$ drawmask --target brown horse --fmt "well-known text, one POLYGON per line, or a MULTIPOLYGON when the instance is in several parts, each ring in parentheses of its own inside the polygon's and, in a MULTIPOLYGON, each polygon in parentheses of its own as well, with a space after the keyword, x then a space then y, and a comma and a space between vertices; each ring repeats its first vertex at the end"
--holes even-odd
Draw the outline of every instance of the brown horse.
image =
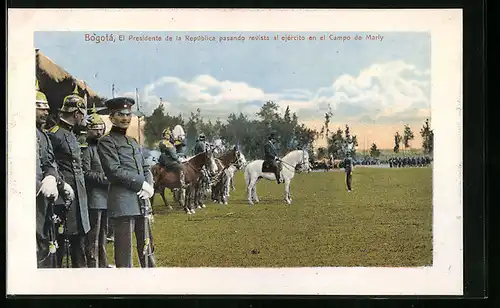
POLYGON ((220 156, 221 157, 216 158, 217 170, 216 181, 214 186, 212 190, 212 200, 221 204, 227 204, 226 196, 227 192, 225 191, 227 184, 226 172, 225 172, 228 167, 233 164, 239 169, 241 166, 240 152, 236 146, 230 150, 220 156))
MULTIPOLYGON (((181 205, 188 214, 194 213, 194 210, 191 205, 188 198, 186 196, 186 189, 189 193, 189 188, 192 184, 197 182, 201 174, 201 169, 205 166, 212 170, 213 154, 210 150, 194 156, 181 164, 184 172, 185 182, 188 187, 185 189, 181 188, 179 177, 176 173, 167 170, 159 164, 154 165, 151 169, 154 181, 154 192, 160 192, 164 202, 168 207, 164 193, 165 188, 175 189, 179 189, 180 191, 179 201, 181 205)), ((150 198, 152 203, 154 196, 150 198)))

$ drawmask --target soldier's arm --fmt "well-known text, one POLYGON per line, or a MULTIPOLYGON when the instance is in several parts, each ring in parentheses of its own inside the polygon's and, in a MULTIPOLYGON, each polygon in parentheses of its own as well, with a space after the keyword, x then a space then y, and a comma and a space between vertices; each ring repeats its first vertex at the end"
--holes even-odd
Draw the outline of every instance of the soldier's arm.
POLYGON ((119 184, 127 188, 136 192, 140 191, 145 180, 144 175, 128 171, 123 169, 121 165, 117 150, 113 142, 110 138, 103 137, 99 140, 98 145, 98 154, 100 158, 104 172, 110 182, 114 183, 119 184))
MULTIPOLYGON (((61 141, 57 135, 56 134, 56 133, 49 132, 47 134, 50 140, 50 146, 52 149, 52 155, 54 158, 54 165, 57 166, 57 163, 55 160, 55 157, 54 153, 60 149, 62 145, 61 146, 61 141)), ((58 183, 66 182, 65 181, 65 179, 59 168, 57 167, 57 172, 58 176, 56 178, 58 179, 58 183)))
POLYGON ((176 162, 181 163, 181 162, 176 152, 174 147, 171 147, 167 149, 170 155, 176 162))
POLYGON ((144 155, 143 148, 141 148, 142 158, 142 163, 144 176, 146 180, 149 184, 153 185, 153 181, 152 174, 150 170, 150 166, 151 167, 144 155))
POLYGON ((93 171, 91 167, 92 165, 91 163, 93 158, 93 154, 91 148, 87 147, 82 149, 82 167, 84 174, 85 180, 86 182, 104 186, 107 186, 109 183, 104 173, 102 172, 93 171))
POLYGON ((59 178, 58 170, 51 142, 48 136, 44 135, 43 137, 47 139, 46 140, 47 148, 45 149, 46 153, 46 155, 42 155, 40 158, 41 163, 43 172, 44 173, 44 177, 51 175, 55 177, 57 181, 59 178))

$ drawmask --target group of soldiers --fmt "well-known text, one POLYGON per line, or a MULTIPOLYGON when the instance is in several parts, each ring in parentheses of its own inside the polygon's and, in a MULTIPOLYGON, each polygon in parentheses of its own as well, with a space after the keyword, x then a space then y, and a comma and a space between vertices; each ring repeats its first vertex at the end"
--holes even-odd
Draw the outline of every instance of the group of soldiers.
POLYGON ((388 162, 390 166, 390 168, 413 167, 424 167, 429 166, 431 162, 431 158, 427 156, 421 156, 417 157, 394 157, 389 159, 388 162))
POLYGON ((37 196, 36 225, 37 259, 39 268, 52 268, 69 267, 69 259, 73 268, 92 267, 106 268, 111 266, 107 262, 106 241, 108 220, 114 231, 114 259, 116 267, 132 267, 132 234, 135 233, 141 267, 155 267, 153 242, 149 222, 150 207, 149 199, 154 193, 151 173, 145 159, 142 148, 135 139, 126 135, 132 116, 131 108, 135 103, 134 99, 120 97, 111 99, 106 102, 112 124, 110 131, 105 135, 105 124, 94 108, 88 113, 86 99, 79 96, 77 89, 71 94, 65 97, 58 112, 58 119, 50 129, 46 124, 50 108, 46 95, 39 90, 37 80, 36 107, 37 164, 36 181, 37 196), (83 128, 87 131, 86 140, 78 142, 75 132, 83 128), (63 261, 66 256, 65 267, 63 261))
MULTIPOLYGON (((162 133, 162 139, 159 143, 158 147, 161 154, 159 158, 158 163, 168 171, 176 174, 179 178, 181 188, 186 188, 187 186, 182 165, 183 159, 186 158, 183 150, 186 146, 183 138, 176 138, 174 137, 170 128, 165 128, 162 133)), ((200 133, 195 145, 193 155, 197 155, 206 151, 208 144, 204 133, 200 133)), ((204 166, 202 169, 202 173, 209 182, 211 175, 204 166)))

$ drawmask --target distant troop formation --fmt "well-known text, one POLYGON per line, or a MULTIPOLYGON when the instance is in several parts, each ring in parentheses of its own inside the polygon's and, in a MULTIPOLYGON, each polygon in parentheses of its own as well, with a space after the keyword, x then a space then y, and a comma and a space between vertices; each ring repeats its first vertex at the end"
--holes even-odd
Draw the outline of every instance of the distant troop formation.
POLYGON ((432 161, 431 157, 425 156, 420 156, 416 157, 400 157, 390 158, 388 161, 389 166, 392 168, 413 167, 426 167, 430 165, 432 161))

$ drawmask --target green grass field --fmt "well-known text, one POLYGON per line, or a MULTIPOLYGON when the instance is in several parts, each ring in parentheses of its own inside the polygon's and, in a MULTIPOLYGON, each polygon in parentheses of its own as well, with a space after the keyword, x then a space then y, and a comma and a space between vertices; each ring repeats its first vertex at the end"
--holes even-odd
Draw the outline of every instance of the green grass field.
MULTIPOLYGON (((283 201, 284 186, 268 181, 259 181, 257 187, 260 203, 252 207, 247 206, 246 193, 242 171, 235 174, 236 191, 232 192, 227 206, 207 202, 207 208, 198 210, 195 215, 189 216, 175 206, 173 211, 165 208, 159 195, 155 199, 155 220, 153 226, 156 262, 158 267, 301 267, 324 266, 355 266, 408 267, 432 265, 432 168, 387 169, 383 168, 355 168, 353 175, 353 191, 349 194, 345 188, 345 174, 341 172, 317 172, 306 174, 297 174, 291 185, 293 203, 288 207, 283 201)), ((108 244, 109 261, 114 265, 112 244, 108 244)), ((134 263, 138 266, 137 256, 134 254, 134 263)), ((167 199, 171 202, 172 197, 169 193, 167 199)))

